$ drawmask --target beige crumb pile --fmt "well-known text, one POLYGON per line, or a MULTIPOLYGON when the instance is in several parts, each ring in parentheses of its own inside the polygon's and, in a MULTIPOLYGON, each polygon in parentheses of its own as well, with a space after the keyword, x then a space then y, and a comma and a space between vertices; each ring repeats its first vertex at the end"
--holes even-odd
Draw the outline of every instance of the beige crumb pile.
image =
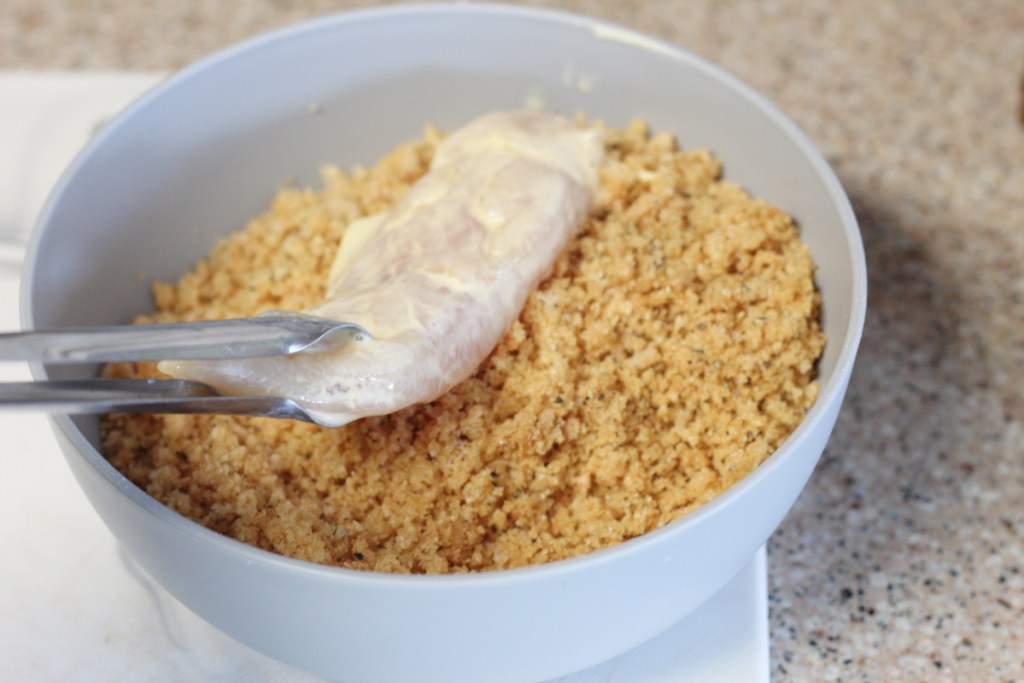
MULTIPOLYGON (((254 546, 313 562, 384 572, 439 573, 499 569, 547 562, 607 547, 664 525, 721 494, 764 460, 793 430, 816 398, 815 363, 824 345, 811 259, 789 216, 720 179, 721 164, 705 151, 681 151, 669 134, 651 135, 641 122, 622 130, 608 130, 601 202, 551 276, 533 295, 503 341, 472 377, 435 402, 335 429, 272 419, 219 416, 108 416, 103 421, 103 439, 110 462, 150 495, 205 526, 254 546)), ((140 320, 163 321, 248 316, 269 309, 299 309, 321 299, 336 248, 349 221, 390 207, 427 168, 441 135, 430 129, 423 140, 399 147, 371 169, 325 170, 323 190, 283 188, 268 211, 226 239, 178 283, 154 287, 157 312, 140 320)), ((157 376, 151 364, 108 367, 111 376, 157 376)))

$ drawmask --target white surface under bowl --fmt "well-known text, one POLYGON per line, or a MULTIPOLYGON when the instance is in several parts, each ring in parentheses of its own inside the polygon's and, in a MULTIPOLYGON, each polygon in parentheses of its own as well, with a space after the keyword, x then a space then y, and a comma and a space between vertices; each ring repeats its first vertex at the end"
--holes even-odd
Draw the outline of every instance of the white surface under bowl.
MULTIPOLYGON (((610 658, 664 631, 711 596, 754 555, 793 504, 823 450, 846 389, 862 327, 866 295, 865 262, 855 220, 839 183, 809 141, 765 99, 716 67, 660 41, 583 17, 546 11, 461 5, 395 7, 340 15, 278 31, 225 50, 169 78, 105 128, 72 165, 47 203, 31 242, 23 290, 23 322, 26 328, 121 322, 151 307, 148 285, 135 277, 174 279, 205 254, 216 238, 259 212, 285 179, 314 184, 320 164, 369 164, 398 143, 418 137, 427 121, 450 129, 485 111, 534 102, 563 113, 582 111, 618 126, 637 116, 676 134, 684 147, 707 147, 725 162, 726 177, 793 214, 817 264, 828 345, 820 364, 821 395, 800 428, 761 467, 717 500, 671 525, 608 550, 539 567, 462 576, 391 576, 325 567, 280 557, 220 536, 170 511, 126 480, 99 454, 95 417, 56 417, 52 423, 72 471, 105 523, 140 565, 181 602, 222 630, 262 652, 332 679, 348 681, 529 681, 554 677, 610 658)), ((86 376, 91 368, 36 368, 36 377, 86 376)))

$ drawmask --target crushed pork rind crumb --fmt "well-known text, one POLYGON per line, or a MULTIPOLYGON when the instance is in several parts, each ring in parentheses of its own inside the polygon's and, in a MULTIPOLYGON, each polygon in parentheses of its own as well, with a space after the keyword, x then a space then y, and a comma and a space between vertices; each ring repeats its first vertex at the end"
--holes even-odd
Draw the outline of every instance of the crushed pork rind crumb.
MULTIPOLYGON (((721 164, 707 152, 680 150, 673 137, 635 122, 624 129, 608 129, 600 204, 494 352, 471 378, 432 403, 333 429, 282 420, 220 416, 106 416, 101 427, 107 458, 133 482, 174 510, 220 533, 273 552, 318 563, 382 572, 445 573, 510 568, 568 558, 622 542, 668 523, 716 497, 758 466, 794 429, 816 398, 815 365, 824 345, 811 259, 791 218, 721 178, 721 164)), ((154 285, 155 313, 138 320, 151 322, 248 316, 269 309, 300 309, 323 297, 329 268, 348 222, 390 207, 425 170, 443 134, 428 127, 424 139, 399 147, 371 169, 324 169, 322 189, 282 188, 267 212, 223 240, 178 283, 154 285)), ((109 365, 108 377, 158 377, 151 364, 109 365)))

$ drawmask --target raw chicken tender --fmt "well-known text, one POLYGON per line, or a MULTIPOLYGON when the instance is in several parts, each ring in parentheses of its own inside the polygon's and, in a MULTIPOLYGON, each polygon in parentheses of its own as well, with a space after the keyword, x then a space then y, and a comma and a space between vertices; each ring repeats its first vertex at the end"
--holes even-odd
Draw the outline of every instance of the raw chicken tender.
POLYGON ((354 340, 330 351, 281 357, 211 361, 164 361, 159 368, 172 376, 204 382, 227 394, 288 396, 304 407, 323 425, 340 426, 365 416, 386 414, 414 404, 435 399, 472 374, 492 350, 520 312, 530 292, 544 279, 594 205, 603 146, 600 133, 549 113, 522 110, 486 114, 450 136, 438 147, 431 168, 393 209, 350 224, 333 265, 326 299, 306 313, 362 325, 373 337, 354 340))

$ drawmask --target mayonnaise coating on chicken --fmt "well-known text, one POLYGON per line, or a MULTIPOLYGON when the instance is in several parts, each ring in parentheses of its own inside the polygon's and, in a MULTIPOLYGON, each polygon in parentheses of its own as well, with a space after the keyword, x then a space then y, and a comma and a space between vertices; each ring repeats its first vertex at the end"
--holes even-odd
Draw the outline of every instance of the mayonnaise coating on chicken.
POLYGON ((340 426, 365 416, 381 415, 436 398, 469 376, 490 353, 522 309, 529 294, 544 279, 590 211, 595 201, 603 144, 599 131, 546 112, 519 110, 485 114, 441 142, 429 170, 392 210, 364 218, 349 225, 333 264, 326 299, 306 313, 360 324, 372 335, 328 351, 279 357, 209 361, 163 361, 159 369, 175 377, 205 382, 225 394, 291 397, 325 426, 340 426))

